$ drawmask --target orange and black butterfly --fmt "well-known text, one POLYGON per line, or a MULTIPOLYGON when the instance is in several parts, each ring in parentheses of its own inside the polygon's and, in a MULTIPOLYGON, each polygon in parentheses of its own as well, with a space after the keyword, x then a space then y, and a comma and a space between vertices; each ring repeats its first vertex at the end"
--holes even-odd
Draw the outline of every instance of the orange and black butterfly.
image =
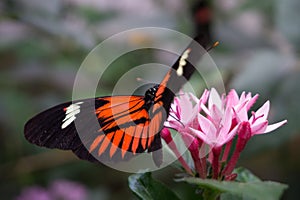
MULTIPOLYGON (((146 91, 144 96, 110 96, 87 99, 64 103, 51 108, 37 115, 28 121, 25 126, 25 136, 28 141, 37 145, 52 148, 56 148, 66 150, 72 150, 79 158, 90 161, 107 160, 126 160, 138 153, 145 152, 154 152, 161 148, 161 143, 160 132, 167 117, 169 112, 170 106, 176 93, 189 79, 195 70, 194 66, 190 63, 195 63, 206 52, 195 47, 199 44, 193 41, 186 49, 167 73, 159 85, 156 85, 146 91)), ((154 160, 158 167, 161 163, 160 158, 154 160)), ((201 45, 205 47, 206 43, 201 45)))

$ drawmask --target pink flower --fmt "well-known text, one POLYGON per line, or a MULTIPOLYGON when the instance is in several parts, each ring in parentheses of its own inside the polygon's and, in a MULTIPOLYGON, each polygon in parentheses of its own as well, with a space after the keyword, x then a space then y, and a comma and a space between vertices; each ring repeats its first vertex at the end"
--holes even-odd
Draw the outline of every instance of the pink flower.
MULTIPOLYGON (((199 144, 198 140, 192 133, 190 129, 192 127, 198 128, 196 120, 197 115, 201 110, 200 104, 205 104, 208 98, 209 93, 206 89, 202 95, 200 99, 190 93, 186 93, 174 98, 174 102, 171 106, 170 113, 168 119, 165 123, 164 126, 175 130, 179 132, 184 143, 187 147, 191 153, 191 155, 194 161, 195 168, 201 176, 201 177, 205 178, 205 173, 203 172, 203 168, 201 164, 201 160, 199 157, 199 149, 197 145, 199 144)), ((179 154, 179 152, 175 144, 172 140, 172 138, 170 133, 166 128, 162 130, 161 135, 168 145, 172 150, 179 160, 186 171, 191 174, 191 170, 187 164, 179 154)))
POLYGON ((162 136, 179 159, 186 171, 191 174, 191 170, 179 153, 170 133, 166 128, 171 128, 177 130, 180 134, 184 143, 190 152, 194 162, 195 170, 201 178, 205 178, 209 176, 207 170, 210 164, 212 171, 212 178, 219 179, 233 180, 235 176, 232 172, 242 151, 251 137, 255 135, 267 133, 273 131, 288 122, 286 120, 270 125, 267 119, 270 107, 270 102, 268 101, 260 108, 255 113, 253 110, 249 119, 248 113, 258 97, 257 94, 253 96, 249 93, 243 92, 239 97, 235 90, 231 90, 226 97, 224 93, 221 97, 213 87, 209 93, 206 89, 200 99, 191 94, 184 94, 175 98, 170 110, 170 114, 167 122, 165 122, 165 127, 162 136), (199 153, 203 150, 202 146, 208 146, 211 151, 207 154, 199 153), (228 159, 230 150, 234 150, 232 156, 228 159), (232 148, 233 140, 236 136, 237 140, 232 148), (221 168, 222 163, 225 163, 225 167, 221 168))
POLYGON ((251 131, 251 136, 258 134, 261 134, 268 133, 278 128, 288 122, 286 121, 288 120, 284 120, 271 125, 269 125, 269 123, 267 119, 269 113, 270 107, 270 103, 268 100, 266 103, 255 112, 252 111, 252 115, 249 119, 247 114, 248 110, 246 106, 241 107, 238 112, 236 111, 235 110, 238 123, 239 122, 247 121, 250 123, 251 131))
POLYGON ((208 98, 209 92, 205 90, 202 95, 200 99, 199 99, 191 93, 184 93, 184 94, 174 98, 173 104, 171 106, 170 113, 168 119, 164 124, 165 127, 168 127, 176 130, 181 132, 185 132, 189 133, 190 129, 189 128, 195 126, 194 122, 197 115, 201 110, 200 105, 201 103, 205 104, 208 98))
POLYGON ((232 139, 236 132, 238 126, 231 128, 233 117, 232 107, 225 103, 225 99, 221 98, 217 92, 214 88, 212 88, 209 96, 207 108, 202 102, 201 107, 206 115, 198 113, 198 119, 199 129, 191 128, 190 129, 196 136, 207 144, 212 148, 216 147, 220 147, 232 139))

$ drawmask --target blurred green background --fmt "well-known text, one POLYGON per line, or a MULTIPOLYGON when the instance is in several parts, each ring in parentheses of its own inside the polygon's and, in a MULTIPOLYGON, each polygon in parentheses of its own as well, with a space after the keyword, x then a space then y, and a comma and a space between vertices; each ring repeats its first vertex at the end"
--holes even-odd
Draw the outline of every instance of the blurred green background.
MULTIPOLYGON (((74 79, 81 63, 92 48, 105 39, 112 35, 128 29, 146 26, 155 26, 173 29, 191 36, 193 28, 190 9, 196 1, 170 0, 121 0, 117 1, 101 0, 54 0, 50 1, 28 0, 2 0, 0 4, 0 170, 0 193, 4 199, 25 199, 22 195, 35 192, 45 196, 49 190, 59 196, 61 187, 70 194, 79 191, 78 197, 93 199, 129 199, 133 197, 127 185, 127 178, 129 174, 117 171, 104 166, 92 164, 78 159, 70 152, 40 148, 28 143, 23 137, 23 127, 26 121, 35 114, 49 107, 71 99, 74 79)), ((238 164, 247 168, 264 180, 273 180, 289 184, 289 188, 284 195, 284 199, 296 199, 300 194, 300 133, 300 103, 300 11, 300 0, 268 0, 262 1, 240 0, 211 0, 213 12, 212 33, 214 40, 220 41, 220 45, 212 51, 211 55, 222 73, 227 89, 234 88, 240 92, 244 90, 261 94, 256 106, 260 106, 269 98, 271 102, 270 122, 274 122, 288 118, 288 124, 273 133, 252 138, 238 164)), ((114 64, 122 66, 122 70, 115 68, 104 77, 98 95, 105 95, 112 89, 119 76, 131 68, 148 61, 148 56, 163 60, 162 55, 143 52, 138 57, 135 53, 114 64)), ((174 183, 172 179, 177 170, 169 166, 153 175, 174 188, 181 197, 188 198, 186 185, 174 183)), ((146 35, 137 35, 132 38, 132 43, 145 43, 155 40, 146 35)), ((76 199, 76 197, 65 197, 65 199, 76 199)), ((129 43, 120 41, 121 46, 129 43)))

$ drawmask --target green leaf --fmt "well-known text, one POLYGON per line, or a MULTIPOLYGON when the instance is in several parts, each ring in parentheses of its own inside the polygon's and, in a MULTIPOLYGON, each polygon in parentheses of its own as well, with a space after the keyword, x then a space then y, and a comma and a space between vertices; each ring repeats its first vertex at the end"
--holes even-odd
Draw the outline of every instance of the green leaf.
POLYGON ((237 168, 232 172, 235 173, 238 175, 236 179, 236 181, 241 182, 254 182, 261 181, 261 179, 260 179, 247 169, 243 168, 244 167, 241 167, 237 168))
POLYGON ((243 197, 231 194, 232 193, 223 193, 222 195, 221 193, 221 198, 219 199, 224 200, 246 200, 250 199, 248 200, 254 200, 251 198, 243 197))
POLYGON ((204 189, 204 192, 208 191, 215 196, 216 194, 221 193, 228 193, 231 195, 225 194, 223 199, 230 199, 232 196, 230 195, 238 196, 234 199, 239 199, 239 197, 245 199, 257 199, 272 200, 280 198, 284 190, 288 187, 287 185, 270 181, 266 181, 262 182, 263 181, 240 182, 220 181, 210 179, 206 179, 194 178, 191 177, 187 178, 183 178, 182 181, 185 181, 191 184, 195 184, 199 186, 204 189), (230 198, 227 196, 231 196, 230 198))
POLYGON ((176 194, 159 181, 153 179, 150 172, 145 172, 147 173, 140 174, 136 174, 129 176, 128 180, 129 182, 129 186, 133 193, 141 199, 147 200, 151 200, 156 199, 156 200, 165 199, 179 200, 179 199, 176 194))

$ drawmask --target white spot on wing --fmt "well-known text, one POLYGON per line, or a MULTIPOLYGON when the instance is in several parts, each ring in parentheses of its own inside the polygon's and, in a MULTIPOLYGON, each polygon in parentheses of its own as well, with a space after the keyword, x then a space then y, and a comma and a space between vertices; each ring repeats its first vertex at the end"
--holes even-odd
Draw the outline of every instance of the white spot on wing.
POLYGON ((84 103, 82 102, 78 102, 73 104, 72 104, 66 108, 66 112, 65 113, 66 115, 62 122, 63 122, 62 126, 60 127, 63 129, 67 127, 69 125, 76 119, 76 115, 80 113, 80 104, 84 103))
POLYGON ((186 64, 186 59, 187 59, 189 55, 187 54, 189 54, 191 50, 190 48, 186 50, 185 50, 179 61, 179 66, 177 70, 177 72, 176 70, 178 76, 182 76, 183 74, 183 68, 186 64))

